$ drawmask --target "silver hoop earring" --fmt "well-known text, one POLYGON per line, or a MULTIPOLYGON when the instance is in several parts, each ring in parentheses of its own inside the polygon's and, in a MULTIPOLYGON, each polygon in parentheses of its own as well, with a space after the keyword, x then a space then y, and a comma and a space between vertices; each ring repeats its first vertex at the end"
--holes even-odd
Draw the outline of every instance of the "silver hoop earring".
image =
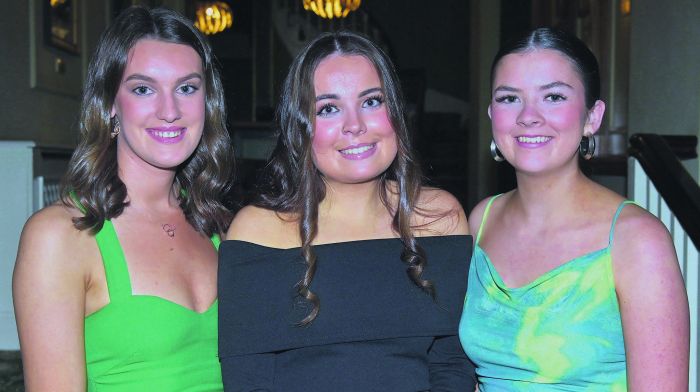
POLYGON ((498 148, 493 138, 490 144, 490 151, 493 158, 496 162, 501 162, 505 160, 505 159, 498 148))
POLYGON ((596 145, 595 139, 592 135, 588 136, 584 135, 581 140, 579 148, 579 153, 582 158, 586 160, 590 160, 594 156, 596 145))

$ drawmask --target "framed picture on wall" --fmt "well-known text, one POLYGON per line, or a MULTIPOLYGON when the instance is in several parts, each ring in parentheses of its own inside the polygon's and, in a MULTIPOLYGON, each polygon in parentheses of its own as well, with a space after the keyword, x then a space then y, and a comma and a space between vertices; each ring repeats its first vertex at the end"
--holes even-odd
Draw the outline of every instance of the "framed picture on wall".
POLYGON ((79 19, 81 8, 93 2, 78 0, 29 0, 29 24, 30 62, 29 73, 30 87, 50 92, 78 98, 81 92, 84 56, 82 56, 82 30, 84 23, 79 19))
POLYGON ((45 40, 46 44, 74 54, 80 54, 80 35, 79 28, 80 24, 79 17, 79 0, 43 0, 43 14, 45 40))

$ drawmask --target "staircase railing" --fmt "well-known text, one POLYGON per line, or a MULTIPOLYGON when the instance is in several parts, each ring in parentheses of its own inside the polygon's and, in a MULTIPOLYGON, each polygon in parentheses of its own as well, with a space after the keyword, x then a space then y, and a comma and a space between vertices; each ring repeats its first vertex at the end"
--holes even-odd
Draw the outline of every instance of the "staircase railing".
POLYGON ((700 245, 700 187, 684 167, 680 160, 697 158, 697 136, 664 136, 653 134, 635 134, 630 139, 630 156, 628 160, 628 197, 632 199, 660 219, 668 229, 673 239, 682 273, 684 278, 690 306, 690 348, 689 391, 697 392, 700 373, 698 366, 698 301, 700 293, 700 277, 698 249, 700 245))

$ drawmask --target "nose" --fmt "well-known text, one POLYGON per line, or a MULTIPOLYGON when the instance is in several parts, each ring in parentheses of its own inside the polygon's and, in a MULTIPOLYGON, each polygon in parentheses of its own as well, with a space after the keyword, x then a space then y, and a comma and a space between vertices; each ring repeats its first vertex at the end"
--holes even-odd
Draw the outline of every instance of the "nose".
POLYGON ((518 125, 525 127, 531 127, 536 126, 542 124, 544 120, 541 114, 537 108, 533 104, 525 103, 520 111, 516 120, 518 125))
POLYGON ((352 111, 348 112, 342 130, 343 134, 351 134, 357 136, 366 133, 366 125, 363 118, 361 114, 357 112, 352 111))
POLYGON ((181 112, 179 107, 179 103, 176 97, 172 94, 164 94, 159 97, 158 107, 156 114, 158 118, 167 122, 171 123, 181 118, 181 112))

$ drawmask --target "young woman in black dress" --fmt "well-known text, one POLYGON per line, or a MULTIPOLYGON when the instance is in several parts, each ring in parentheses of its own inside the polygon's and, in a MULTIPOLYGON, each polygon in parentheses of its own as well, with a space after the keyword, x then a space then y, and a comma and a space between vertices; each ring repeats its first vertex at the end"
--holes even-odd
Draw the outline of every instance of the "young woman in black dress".
POLYGON ((278 113, 279 141, 261 178, 258 198, 238 213, 221 248, 219 272, 220 325, 220 352, 225 388, 232 391, 474 391, 473 368, 460 347, 456 332, 464 295, 472 241, 464 212, 455 198, 445 191, 424 186, 407 131, 399 83, 390 60, 375 44, 358 34, 344 32, 323 34, 309 44, 294 60, 283 87, 278 113))

